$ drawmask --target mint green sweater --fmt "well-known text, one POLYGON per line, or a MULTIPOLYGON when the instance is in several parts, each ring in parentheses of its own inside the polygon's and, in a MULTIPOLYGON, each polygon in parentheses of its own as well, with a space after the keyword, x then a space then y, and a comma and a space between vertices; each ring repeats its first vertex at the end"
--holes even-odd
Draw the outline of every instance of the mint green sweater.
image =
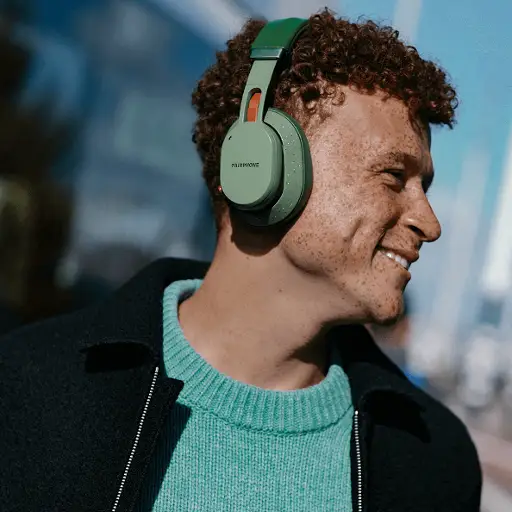
POLYGON ((214 369, 187 342, 179 325, 177 313, 178 304, 202 285, 199 279, 172 283, 164 293, 164 366, 167 375, 184 381, 185 385, 175 405, 171 411, 145 480, 138 510, 146 512, 313 512, 351 512, 350 443, 353 413, 348 380, 340 365, 337 353, 333 351, 327 377, 319 384, 305 389, 292 391, 276 391, 266 390, 236 381, 214 369))

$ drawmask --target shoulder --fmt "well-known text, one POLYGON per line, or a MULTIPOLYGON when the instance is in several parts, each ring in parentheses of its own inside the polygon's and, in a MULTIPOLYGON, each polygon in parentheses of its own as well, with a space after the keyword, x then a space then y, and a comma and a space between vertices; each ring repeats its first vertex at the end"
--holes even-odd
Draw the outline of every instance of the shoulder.
POLYGON ((476 458, 476 451, 468 429, 461 419, 451 410, 445 405, 421 390, 418 389, 419 400, 424 408, 424 413, 430 427, 443 432, 444 442, 448 445, 456 446, 458 448, 465 448, 469 455, 474 455, 476 458))
POLYGON ((480 498, 482 483, 482 470, 475 444, 467 427, 459 417, 445 405, 421 390, 415 388, 418 401, 423 407, 423 416, 427 426, 433 457, 436 461, 437 467, 444 470, 440 473, 458 489, 460 497, 466 497, 465 502, 469 503, 467 510, 476 510, 476 505, 480 498))
POLYGON ((89 309, 57 317, 14 329, 0 338, 0 372, 4 373, 10 369, 19 371, 28 365, 33 369, 37 366, 42 366, 55 363, 57 367, 64 363, 66 358, 79 351, 81 336, 92 318, 93 310, 89 309))
POLYGON ((410 499, 414 501, 419 481, 426 500, 430 496, 462 505, 460 511, 478 511, 482 481, 481 468, 475 445, 464 423, 446 406, 413 384, 394 363, 382 353, 366 330, 359 328, 350 331, 357 343, 352 343, 346 354, 348 360, 346 366, 356 397, 367 396, 373 397, 368 406, 372 416, 375 448, 373 454, 378 466, 387 467, 388 472, 405 484, 404 494, 410 493, 410 499))
POLYGON ((50 374, 55 373, 55 369, 60 368, 67 372, 71 361, 83 361, 83 350, 107 343, 139 342, 149 347, 156 353, 161 347, 162 298, 165 288, 173 281, 191 278, 201 278, 209 265, 205 263, 167 258, 154 262, 137 274, 120 288, 100 302, 72 313, 13 330, 0 338, 0 374, 29 367, 31 376, 35 375, 35 369, 48 369, 50 374))
POLYGON ((408 398, 416 407, 402 410, 404 419, 407 415, 405 411, 418 410, 418 420, 422 420, 434 443, 431 448, 439 447, 439 454, 445 450, 451 452, 458 452, 460 456, 467 455, 469 460, 478 462, 474 445, 467 428, 458 416, 448 407, 414 384, 404 374, 377 346, 371 336, 366 329, 358 329, 359 353, 359 368, 351 371, 362 381, 370 381, 373 388, 390 390, 408 398))
POLYGON ((57 418, 64 418, 68 415, 76 414, 78 404, 83 403, 84 387, 88 380, 86 361, 88 356, 80 350, 81 334, 87 324, 87 319, 91 317, 90 311, 81 311, 72 314, 54 318, 17 329, 0 339, 0 405, 5 413, 0 418, 0 430, 4 433, 0 443, 0 451, 9 450, 9 443, 18 443, 20 450, 29 450, 29 445, 20 439, 30 433, 31 439, 36 439, 38 428, 54 430, 57 418))

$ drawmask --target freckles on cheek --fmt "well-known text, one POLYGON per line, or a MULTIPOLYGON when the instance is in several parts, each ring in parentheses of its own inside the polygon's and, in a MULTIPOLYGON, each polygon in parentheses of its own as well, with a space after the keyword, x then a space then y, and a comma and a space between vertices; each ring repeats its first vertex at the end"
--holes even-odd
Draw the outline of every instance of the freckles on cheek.
POLYGON ((325 238, 324 233, 309 230, 305 231, 298 231, 292 234, 285 242, 288 254, 298 267, 310 271, 323 273, 327 264, 329 256, 329 251, 324 242, 325 238))

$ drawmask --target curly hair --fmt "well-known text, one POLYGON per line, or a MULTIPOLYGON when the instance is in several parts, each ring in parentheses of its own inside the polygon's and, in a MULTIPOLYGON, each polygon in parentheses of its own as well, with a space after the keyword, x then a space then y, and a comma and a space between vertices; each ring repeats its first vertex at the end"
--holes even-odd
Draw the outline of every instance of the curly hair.
MULTIPOLYGON (((413 117, 425 125, 453 125, 457 103, 456 93, 443 70, 433 62, 422 59, 415 48, 400 41, 398 30, 369 21, 354 23, 342 18, 336 18, 329 9, 309 17, 308 25, 296 42, 291 53, 291 63, 280 72, 273 94, 273 105, 295 117, 300 113, 295 102, 299 97, 305 106, 333 93, 332 88, 322 86, 322 82, 332 85, 349 85, 368 93, 379 90, 404 102, 413 117)), ((227 206, 220 189, 220 156, 222 143, 228 130, 238 117, 242 96, 252 63, 250 57, 251 45, 266 21, 251 19, 245 25, 241 32, 227 43, 227 49, 216 53, 216 63, 206 70, 192 94, 192 103, 198 113, 192 137, 202 161, 204 177, 212 200, 217 228, 221 230, 222 220, 227 206)), ((302 123, 307 125, 307 119, 298 119, 302 123)))

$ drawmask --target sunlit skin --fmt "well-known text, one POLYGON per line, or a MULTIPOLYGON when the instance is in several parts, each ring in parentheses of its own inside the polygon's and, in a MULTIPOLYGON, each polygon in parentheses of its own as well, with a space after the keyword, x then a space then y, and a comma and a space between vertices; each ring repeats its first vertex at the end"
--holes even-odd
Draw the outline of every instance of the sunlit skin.
POLYGON ((342 102, 329 98, 321 99, 327 118, 315 113, 304 127, 311 147, 314 183, 309 202, 297 221, 283 232, 256 232, 245 229, 232 217, 227 217, 220 235, 215 257, 201 288, 179 307, 180 323, 189 342, 212 366, 235 379, 266 389, 285 390, 303 388, 320 382, 324 377, 327 364, 327 350, 324 333, 331 325, 351 323, 388 323, 396 319, 402 311, 403 291, 411 277, 414 267, 408 270, 385 254, 390 250, 411 262, 417 260, 422 243, 435 241, 441 234, 440 225, 425 194, 434 178, 428 131, 412 120, 405 103, 378 93, 371 95, 340 87, 339 92, 345 94, 342 102))

